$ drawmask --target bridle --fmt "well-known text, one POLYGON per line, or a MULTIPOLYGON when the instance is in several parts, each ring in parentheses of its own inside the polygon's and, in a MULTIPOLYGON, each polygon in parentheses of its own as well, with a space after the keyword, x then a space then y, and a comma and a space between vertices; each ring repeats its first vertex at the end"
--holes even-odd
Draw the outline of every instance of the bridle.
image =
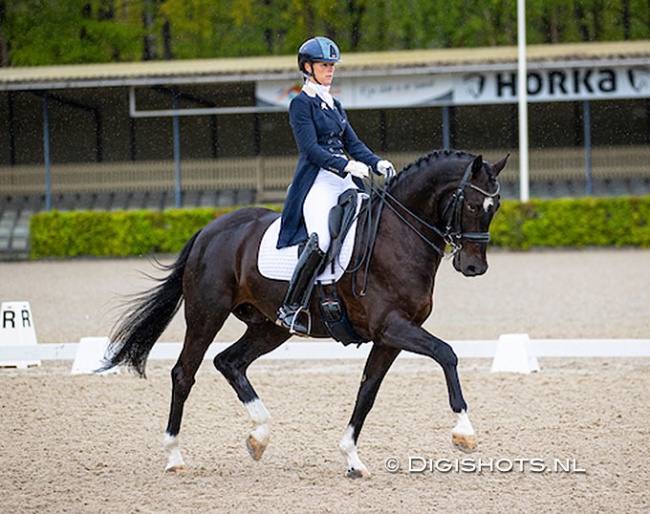
POLYGON ((466 241, 474 243, 483 243, 487 244, 490 240, 490 236, 489 232, 463 232, 462 227, 462 208, 464 204, 465 196, 465 186, 473 189, 488 198, 495 198, 500 192, 500 184, 497 182, 496 190, 492 193, 486 191, 473 184, 468 180, 472 170, 472 163, 470 163, 467 168, 456 191, 452 195, 450 201, 443 212, 443 218, 447 211, 452 210, 447 222, 443 236, 444 241, 451 247, 451 256, 462 249, 462 241, 466 241))
MULTIPOLYGON (((445 249, 447 245, 451 248, 447 257, 451 258, 462 249, 463 240, 473 243, 487 243, 491 240, 489 232, 464 232, 462 228, 462 210, 465 198, 465 189, 469 187, 488 198, 495 198, 500 192, 500 185, 498 181, 494 192, 488 192, 468 181, 472 171, 473 161, 466 169, 458 186, 443 211, 443 219, 449 212, 444 231, 426 221, 407 207, 388 191, 388 184, 382 187, 375 183, 371 176, 371 181, 370 185, 371 193, 369 201, 365 209, 365 217, 361 222, 360 232, 366 230, 368 235, 363 251, 357 252, 358 258, 355 264, 346 272, 353 274, 353 295, 358 296, 364 296, 366 291, 370 259, 375 242, 383 207, 387 205, 404 224, 415 232, 421 240, 441 256, 445 256, 445 249), (400 211, 402 211, 416 222, 442 239, 445 244, 442 248, 421 230, 400 211), (357 292, 355 276, 365 262, 364 283, 361 290, 357 292), (379 205, 375 221, 372 221, 372 201, 375 197, 379 199, 379 205)), ((358 242, 363 238, 357 238, 358 242)))

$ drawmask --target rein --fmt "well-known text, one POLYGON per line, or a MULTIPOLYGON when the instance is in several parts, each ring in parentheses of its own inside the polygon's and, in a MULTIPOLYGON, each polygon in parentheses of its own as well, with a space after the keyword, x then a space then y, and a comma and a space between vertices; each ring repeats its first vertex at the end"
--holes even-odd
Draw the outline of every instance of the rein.
POLYGON ((443 217, 450 211, 444 232, 419 216, 388 192, 387 184, 383 187, 376 185, 371 175, 370 187, 371 195, 363 212, 359 214, 360 219, 363 214, 363 220, 359 220, 361 225, 359 232, 366 232, 365 244, 361 245, 362 238, 357 238, 357 246, 355 254, 359 256, 354 264, 346 273, 353 274, 353 295, 357 298, 365 295, 367 289, 369 268, 378 230, 383 207, 387 206, 408 227, 415 232, 420 239, 442 257, 445 256, 445 248, 447 244, 452 249, 446 258, 451 258, 462 249, 462 241, 468 241, 474 243, 487 243, 491 240, 489 232, 462 232, 462 209, 465 197, 465 188, 469 187, 489 198, 495 198, 500 192, 500 185, 497 181, 497 189, 491 194, 468 181, 472 170, 472 162, 466 169, 458 187, 443 211, 443 217), (398 210, 398 207, 414 220, 444 240, 445 246, 441 248, 436 242, 429 238, 398 210), (356 281, 357 272, 364 266, 364 279, 362 288, 357 292, 356 281), (379 199, 379 205, 376 219, 373 224, 372 215, 372 204, 374 197, 379 199))

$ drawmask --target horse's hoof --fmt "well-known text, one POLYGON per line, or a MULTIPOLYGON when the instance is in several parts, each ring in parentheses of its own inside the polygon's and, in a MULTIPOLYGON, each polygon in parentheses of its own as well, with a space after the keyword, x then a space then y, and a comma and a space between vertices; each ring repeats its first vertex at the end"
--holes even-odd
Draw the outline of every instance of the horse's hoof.
POLYGON ((452 442, 455 447, 461 451, 467 453, 471 453, 477 450, 477 445, 476 440, 474 435, 460 435, 452 434, 452 442))
POLYGON ((267 446, 267 443, 263 443, 254 438, 251 434, 246 441, 247 449, 250 455, 254 460, 259 461, 261 458, 267 446))
POLYGON ((346 471, 346 477, 350 479, 367 479, 371 477, 370 472, 366 469, 359 469, 351 468, 346 471))
POLYGON ((185 465, 174 465, 167 468, 166 467, 166 472, 175 473, 185 473, 186 469, 185 465))

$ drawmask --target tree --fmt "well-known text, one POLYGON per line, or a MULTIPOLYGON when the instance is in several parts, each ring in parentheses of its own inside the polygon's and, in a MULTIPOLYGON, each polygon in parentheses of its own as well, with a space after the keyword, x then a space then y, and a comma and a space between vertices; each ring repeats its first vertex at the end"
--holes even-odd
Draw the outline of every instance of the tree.
MULTIPOLYGON (((344 52, 516 45, 516 0, 332 0, 316 2, 312 0, 19 0, 0 0, 0 62, 3 66, 168 59, 178 59, 295 54, 303 41, 316 35, 325 35, 335 40, 344 52)), ((637 40, 650 38, 650 0, 526 0, 528 44, 584 41, 637 40)))
POLYGON ((94 62, 108 62, 116 60, 138 60, 138 45, 132 35, 139 33, 140 29, 134 22, 134 11, 127 2, 115 2, 115 0, 22 0, 18 2, 7 3, 4 22, 0 19, 2 29, 9 44, 9 52, 11 63, 17 65, 63 64, 94 62))
POLYGON ((10 65, 9 52, 9 43, 4 31, 4 27, 6 22, 6 0, 0 0, 0 67, 6 67, 10 65))

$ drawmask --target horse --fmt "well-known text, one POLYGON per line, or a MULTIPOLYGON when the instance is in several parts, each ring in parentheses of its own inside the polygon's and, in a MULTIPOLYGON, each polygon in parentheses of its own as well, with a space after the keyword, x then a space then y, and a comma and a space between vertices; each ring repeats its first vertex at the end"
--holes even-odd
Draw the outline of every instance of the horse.
MULTIPOLYGON (((357 240, 365 240, 365 245, 355 247, 354 273, 347 273, 335 284, 355 333, 371 344, 353 411, 339 447, 347 462, 346 477, 359 479, 371 475, 357 453, 357 440, 386 373, 402 350, 429 357, 443 368, 450 406, 457 419, 452 432, 452 445, 467 453, 476 450, 475 433, 469 419, 457 371, 457 357, 450 345, 421 327, 432 311, 435 276, 444 255, 450 255, 454 269, 468 277, 483 275, 487 269, 486 247, 489 241, 489 225, 500 204, 500 187, 497 177, 506 164, 509 154, 491 166, 482 156, 454 150, 437 150, 423 156, 402 169, 397 176, 369 196, 375 199, 364 210, 375 230, 357 230, 357 240), (358 291, 357 274, 363 274, 363 291, 358 291), (361 267, 361 253, 365 254, 365 265, 361 267)), ((213 358, 214 367, 224 376, 248 411, 253 427, 245 442, 251 457, 259 461, 269 442, 271 416, 247 377, 247 369, 257 359, 280 346, 291 337, 289 331, 274 323, 289 282, 262 277, 257 268, 258 247, 265 231, 280 214, 262 207, 244 207, 219 217, 193 235, 172 264, 161 265, 167 274, 152 288, 136 295, 115 323, 105 358, 105 369, 124 363, 145 378, 148 354, 183 302, 187 326, 181 353, 171 371, 171 405, 163 442, 167 455, 166 471, 182 472, 187 469, 178 443, 183 409, 207 350, 231 313, 248 326, 242 337, 213 358)), ((310 306, 312 313, 311 338, 329 337, 313 297, 310 306)))

